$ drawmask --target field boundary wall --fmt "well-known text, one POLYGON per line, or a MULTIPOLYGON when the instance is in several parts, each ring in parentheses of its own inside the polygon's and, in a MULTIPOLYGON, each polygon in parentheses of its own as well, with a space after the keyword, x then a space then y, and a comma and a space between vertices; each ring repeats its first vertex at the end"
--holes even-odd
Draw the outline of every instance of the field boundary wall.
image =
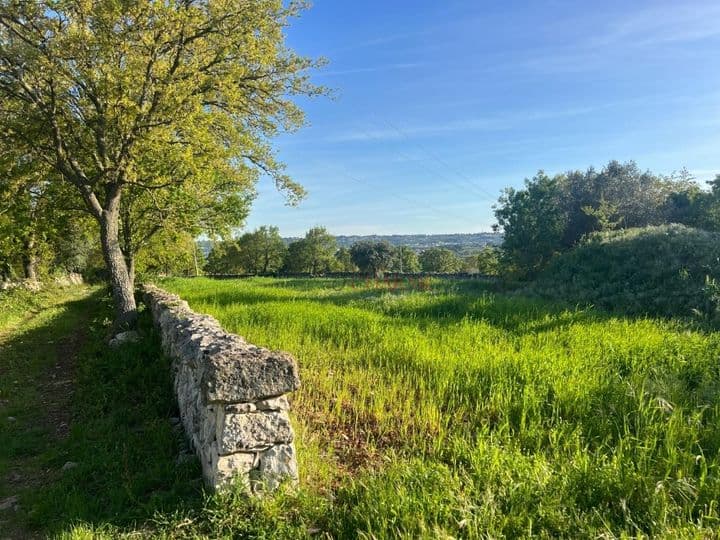
POLYGON ((293 431, 288 414, 289 408, 287 394, 297 389, 300 383, 296 360, 287 353, 272 351, 248 343, 239 336, 226 332, 213 317, 196 313, 179 297, 149 284, 142 286, 142 294, 160 334, 163 350, 172 360, 173 380, 182 426, 200 461, 206 483, 214 489, 233 481, 241 481, 252 494, 272 490, 284 481, 297 482, 298 474, 293 431))

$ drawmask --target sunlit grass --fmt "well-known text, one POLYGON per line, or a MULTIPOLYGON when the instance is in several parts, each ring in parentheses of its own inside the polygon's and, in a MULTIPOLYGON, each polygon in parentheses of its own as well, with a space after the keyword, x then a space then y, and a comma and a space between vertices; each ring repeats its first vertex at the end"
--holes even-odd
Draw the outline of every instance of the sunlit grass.
POLYGON ((610 318, 604 314, 493 294, 483 284, 471 282, 386 283, 330 280, 283 280, 261 279, 231 281, 169 280, 164 286, 182 295, 196 310, 213 314, 228 328, 255 343, 293 353, 299 360, 303 387, 293 396, 304 488, 314 493, 334 493, 336 507, 327 525, 337 536, 358 529, 377 536, 401 534, 434 537, 444 534, 471 536, 638 534, 689 536, 718 526, 720 419, 720 339, 668 320, 610 318))

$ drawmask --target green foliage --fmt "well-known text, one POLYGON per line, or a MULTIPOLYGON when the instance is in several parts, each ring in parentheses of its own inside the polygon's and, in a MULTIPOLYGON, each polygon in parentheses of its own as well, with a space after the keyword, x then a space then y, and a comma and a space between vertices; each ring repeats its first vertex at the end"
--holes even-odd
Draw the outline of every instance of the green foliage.
POLYGON ((278 272, 285 262, 288 250, 276 226, 262 226, 254 231, 246 233, 235 240, 227 240, 214 243, 208 256, 208 260, 205 269, 209 274, 240 274, 244 273, 255 274, 261 273, 265 274, 278 272))
POLYGON ((496 218, 504 233, 503 250, 504 263, 519 277, 533 277, 546 266, 554 255, 572 248, 583 238, 593 232, 661 224, 676 221, 695 224, 700 222, 699 215, 708 215, 708 210, 699 208, 704 197, 686 171, 671 177, 658 176, 640 170, 634 162, 621 163, 612 161, 600 171, 590 168, 585 171, 572 171, 550 178, 541 171, 533 179, 525 181, 525 188, 520 190, 506 189, 495 208, 496 218))
POLYGON ((352 245, 350 252, 352 260, 357 267, 363 272, 370 273, 376 276, 380 276, 389 268, 394 256, 394 251, 392 246, 386 241, 375 242, 369 241, 361 241, 352 245))
POLYGON ((97 237, 102 245, 120 323, 131 323, 137 312, 132 292, 135 257, 164 228, 174 233, 224 235, 244 221, 259 174, 268 174, 294 205, 305 191, 284 172, 284 165, 277 160, 270 141, 281 131, 294 131, 304 123, 303 113, 293 100, 298 96, 317 96, 325 91, 309 83, 307 71, 319 63, 297 55, 286 46, 284 33, 290 19, 298 15, 305 5, 296 2, 227 0, 201 1, 68 2, 0 0, 0 129, 4 146, 20 149, 25 163, 49 165, 45 183, 70 189, 77 204, 98 222, 97 237))
POLYGON ((605 309, 626 313, 689 317, 695 315, 717 318, 718 303, 713 300, 711 283, 720 278, 720 234, 690 228, 680 225, 670 225, 596 233, 591 235, 575 249, 554 259, 530 290, 547 297, 597 305, 605 309))
POLYGON ((337 245, 335 238, 323 227, 314 227, 308 231, 303 239, 290 243, 288 249, 283 268, 286 272, 295 273, 321 274, 333 270, 336 264, 335 256, 337 245))
POLYGON ((281 237, 277 227, 262 226, 254 231, 242 235, 237 241, 239 253, 239 264, 246 272, 254 274, 261 273, 265 274, 277 272, 281 267, 284 261, 287 250, 285 243, 281 237))
POLYGON ((73 195, 67 187, 49 179, 55 173, 47 164, 35 161, 27 154, 25 146, 3 148, 0 139, 0 264, 5 269, 4 273, 27 278, 40 278, 54 271, 67 271, 82 272, 87 269, 89 255, 97 243, 89 234, 92 225, 83 214, 73 209, 75 202, 73 195))
POLYGON ((358 272, 358 267, 354 263, 349 249, 342 247, 337 250, 335 254, 335 269, 340 272, 358 272))
POLYGON ((712 231, 720 231, 720 174, 712 181, 708 182, 711 190, 705 191, 700 189, 697 185, 689 183, 686 189, 673 193, 668 203, 668 211, 672 222, 682 223, 694 227, 712 231))
POLYGON ((442 273, 453 273, 458 272, 462 269, 463 263, 461 259, 452 251, 446 248, 430 248, 423 251, 419 257, 419 262, 423 272, 442 273))
POLYGON ((586 171, 571 171, 563 175, 561 183, 563 194, 562 203, 568 219, 563 240, 563 247, 572 247, 588 233, 605 230, 661 224, 666 221, 666 202, 671 193, 684 187, 687 182, 683 179, 665 178, 641 171, 634 162, 621 163, 611 160, 602 170, 598 171, 591 167, 586 171))
POLYGON ((203 255, 194 238, 186 232, 162 229, 147 242, 147 248, 139 253, 137 259, 137 272, 141 278, 146 279, 151 276, 162 275, 190 276, 199 274, 204 264, 203 255))
POLYGON ((480 275, 497 276, 501 275, 501 270, 502 250, 495 246, 487 245, 477 254, 477 268, 480 275))
POLYGON ((507 267, 523 276, 531 276, 544 266, 560 248, 564 237, 567 219, 562 202, 563 194, 561 186, 561 177, 550 178, 541 171, 532 179, 525 181, 525 190, 506 189, 495 210, 496 219, 503 232, 503 253, 507 267))
POLYGON ((407 246, 399 246, 394 249, 393 257, 390 263, 389 270, 393 272, 410 273, 416 273, 420 271, 420 263, 416 252, 411 248, 407 246))

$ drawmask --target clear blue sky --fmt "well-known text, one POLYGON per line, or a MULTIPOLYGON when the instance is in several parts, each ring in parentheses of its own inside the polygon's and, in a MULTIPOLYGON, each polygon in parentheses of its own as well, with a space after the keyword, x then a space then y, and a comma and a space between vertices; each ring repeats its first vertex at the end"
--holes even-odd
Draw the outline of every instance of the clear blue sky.
POLYGON ((407 0, 361 1, 320 0, 288 29, 289 45, 303 55, 327 57, 329 65, 313 77, 315 82, 332 87, 337 97, 303 102, 309 126, 277 140, 278 156, 288 164, 288 172, 310 192, 298 208, 289 208, 267 178, 258 185, 259 193, 246 227, 251 229, 264 224, 278 225, 283 236, 300 235, 313 225, 324 225, 334 234, 479 232, 488 230, 494 221, 491 208, 503 187, 519 185, 541 168, 550 173, 605 164, 609 159, 635 160, 640 167, 664 174, 686 167, 703 182, 720 171, 720 1, 511 1, 499 2, 407 0))

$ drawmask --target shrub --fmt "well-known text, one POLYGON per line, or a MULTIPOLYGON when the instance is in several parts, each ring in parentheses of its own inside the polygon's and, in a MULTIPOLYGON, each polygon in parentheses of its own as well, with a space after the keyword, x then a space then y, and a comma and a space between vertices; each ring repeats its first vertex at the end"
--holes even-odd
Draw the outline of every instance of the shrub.
POLYGON ((593 304, 607 310, 639 315, 688 316, 694 315, 715 316, 717 311, 715 280, 720 279, 720 234, 695 229, 679 225, 664 225, 605 232, 592 234, 573 250, 555 257, 529 290, 544 297, 593 304))

